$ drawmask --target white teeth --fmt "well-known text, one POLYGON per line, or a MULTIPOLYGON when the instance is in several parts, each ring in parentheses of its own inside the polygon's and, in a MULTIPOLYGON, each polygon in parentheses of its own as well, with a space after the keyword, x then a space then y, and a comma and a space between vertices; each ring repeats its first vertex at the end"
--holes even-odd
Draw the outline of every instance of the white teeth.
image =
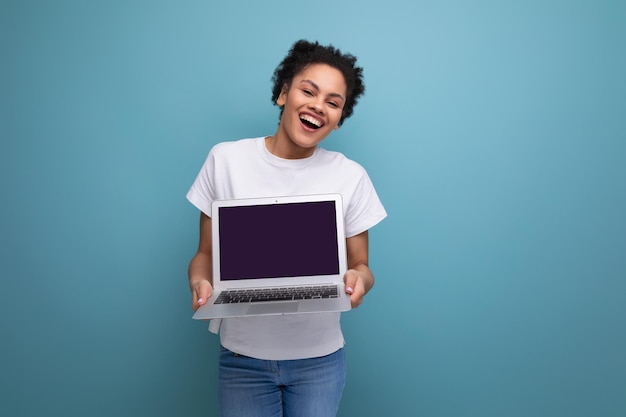
POLYGON ((305 121, 314 125, 319 128, 321 126, 321 122, 318 120, 310 116, 306 115, 302 115, 301 117, 300 115, 301 120, 305 121))

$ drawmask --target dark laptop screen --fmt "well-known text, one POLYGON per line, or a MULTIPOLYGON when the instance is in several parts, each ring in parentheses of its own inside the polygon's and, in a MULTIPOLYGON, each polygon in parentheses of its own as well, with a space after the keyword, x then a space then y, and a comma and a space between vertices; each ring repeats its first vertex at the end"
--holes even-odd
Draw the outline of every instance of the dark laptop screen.
POLYGON ((337 235, 336 210, 334 201, 318 201, 320 202, 290 203, 219 208, 220 270, 222 280, 324 275, 339 274, 337 235))

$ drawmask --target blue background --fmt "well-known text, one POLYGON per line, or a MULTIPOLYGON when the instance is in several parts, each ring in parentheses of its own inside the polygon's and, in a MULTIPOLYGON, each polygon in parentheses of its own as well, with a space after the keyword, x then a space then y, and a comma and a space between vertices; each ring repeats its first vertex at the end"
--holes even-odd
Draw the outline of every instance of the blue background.
POLYGON ((216 337, 206 332, 206 324, 192 320, 185 268, 197 245, 198 212, 183 198, 211 146, 220 141, 274 133, 279 113, 270 101, 272 72, 296 38, 316 39, 357 55, 365 69, 367 92, 352 117, 324 143, 366 166, 390 215, 371 231, 371 264, 378 282, 362 307, 343 316, 349 362, 349 377, 340 416, 511 417, 626 416, 626 3, 621 1, 318 1, 313 3, 236 1, 2 1, 0 8, 1 301, 0 414, 10 416, 215 416, 216 337))

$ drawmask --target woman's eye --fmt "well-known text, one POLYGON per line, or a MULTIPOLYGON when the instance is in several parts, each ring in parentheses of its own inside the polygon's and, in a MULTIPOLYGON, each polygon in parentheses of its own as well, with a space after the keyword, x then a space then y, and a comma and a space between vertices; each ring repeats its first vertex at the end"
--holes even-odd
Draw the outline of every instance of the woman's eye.
POLYGON ((333 102, 328 102, 328 105, 334 108, 338 108, 339 107, 337 103, 333 102))
POLYGON ((304 89, 302 90, 304 94, 308 96, 312 96, 314 94, 309 90, 304 89))

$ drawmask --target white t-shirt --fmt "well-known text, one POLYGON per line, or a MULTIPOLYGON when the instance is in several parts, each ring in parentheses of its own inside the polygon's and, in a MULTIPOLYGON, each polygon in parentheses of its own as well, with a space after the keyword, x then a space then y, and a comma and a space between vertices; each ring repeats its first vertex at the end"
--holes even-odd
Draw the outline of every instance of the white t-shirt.
MULTIPOLYGON (((272 154, 266 149, 264 137, 229 142, 223 142, 213 147, 187 195, 187 199, 210 218, 212 201, 218 199, 244 198, 329 193, 342 194, 346 237, 352 237, 369 229, 385 218, 387 214, 378 197, 370 179, 363 167, 338 152, 329 151, 318 147, 311 157, 300 159, 282 159, 272 154)), ((285 360, 318 357, 332 353, 343 346, 344 341, 339 322, 340 313, 317 313, 313 314, 232 318, 222 320, 220 331, 220 340, 223 346, 242 355, 269 360, 285 360)))

